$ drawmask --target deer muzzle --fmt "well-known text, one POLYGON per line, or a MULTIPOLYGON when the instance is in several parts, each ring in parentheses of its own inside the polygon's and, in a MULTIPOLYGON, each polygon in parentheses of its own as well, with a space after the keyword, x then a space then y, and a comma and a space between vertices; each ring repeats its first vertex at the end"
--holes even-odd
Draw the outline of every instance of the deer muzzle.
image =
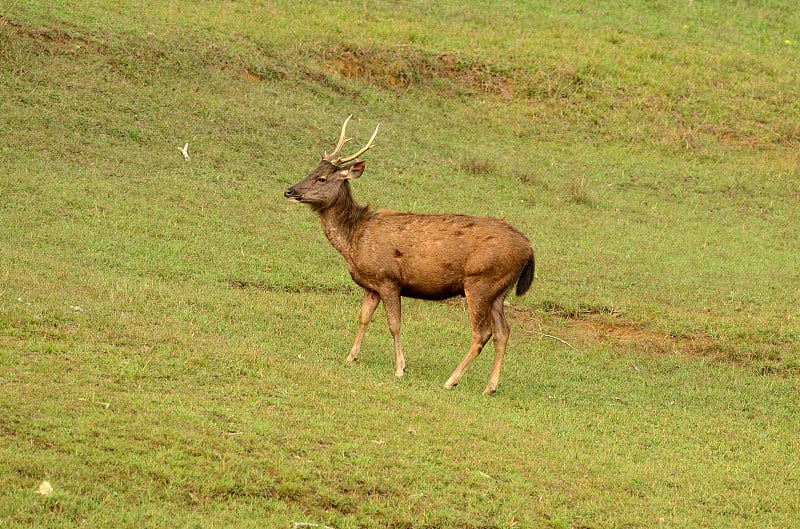
POLYGON ((302 200, 302 195, 296 192, 293 188, 289 188, 284 192, 284 196, 288 199, 294 202, 301 202, 302 200))

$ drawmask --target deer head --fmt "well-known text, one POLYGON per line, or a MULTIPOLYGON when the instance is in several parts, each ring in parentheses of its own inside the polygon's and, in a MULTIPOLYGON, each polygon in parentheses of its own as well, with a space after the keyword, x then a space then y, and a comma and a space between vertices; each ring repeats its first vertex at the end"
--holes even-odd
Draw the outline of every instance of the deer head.
POLYGON ((372 136, 365 146, 352 155, 345 157, 340 156, 342 148, 352 138, 346 138, 346 127, 352 116, 349 116, 344 122, 339 139, 335 148, 330 154, 324 154, 318 166, 304 179, 285 191, 284 196, 289 200, 308 204, 317 211, 325 210, 335 203, 344 183, 348 180, 360 177, 365 167, 365 161, 355 161, 368 150, 373 147, 379 126, 377 126, 372 136))

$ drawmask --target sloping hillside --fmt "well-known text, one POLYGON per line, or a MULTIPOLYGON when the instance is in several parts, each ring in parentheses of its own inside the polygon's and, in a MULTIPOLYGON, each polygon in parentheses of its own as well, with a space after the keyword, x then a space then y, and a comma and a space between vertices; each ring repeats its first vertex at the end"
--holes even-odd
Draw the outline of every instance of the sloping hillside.
POLYGON ((758 4, 637 2, 598 9, 585 4, 345 2, 98 2, 14 3, 0 10, 0 510, 8 527, 597 527, 788 527, 800 515, 797 449, 800 359, 800 130, 799 13, 789 1, 758 4), (537 277, 528 296, 508 300, 511 340, 498 395, 482 399, 492 350, 478 359, 455 391, 440 388, 469 345, 469 318, 461 302, 403 302, 403 337, 409 371, 400 381, 393 376, 391 339, 379 309, 356 366, 343 364, 355 332, 360 294, 311 210, 284 200, 283 191, 313 168, 349 113, 354 143, 363 142, 380 122, 377 146, 366 155, 367 171, 353 186, 357 199, 376 208, 500 216, 527 233, 537 253, 537 277), (44 480, 53 492, 36 494, 44 480))

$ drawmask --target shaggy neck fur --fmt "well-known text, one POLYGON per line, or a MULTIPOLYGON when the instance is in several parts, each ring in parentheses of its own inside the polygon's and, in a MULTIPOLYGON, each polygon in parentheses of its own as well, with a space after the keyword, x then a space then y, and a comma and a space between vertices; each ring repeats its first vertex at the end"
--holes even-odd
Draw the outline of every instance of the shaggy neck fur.
POLYGON ((342 184, 336 197, 329 206, 317 209, 320 216, 323 229, 325 234, 334 247, 345 256, 349 255, 349 251, 359 225, 361 221, 375 214, 367 206, 361 206, 353 199, 349 183, 345 180, 342 184))

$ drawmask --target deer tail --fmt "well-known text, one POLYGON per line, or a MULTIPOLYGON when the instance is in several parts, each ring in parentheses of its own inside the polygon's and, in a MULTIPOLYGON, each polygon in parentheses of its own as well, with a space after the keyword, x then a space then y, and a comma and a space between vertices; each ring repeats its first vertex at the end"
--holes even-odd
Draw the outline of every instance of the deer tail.
POLYGON ((521 272, 516 284, 516 296, 522 296, 527 292, 534 278, 535 270, 535 261, 533 252, 531 252, 529 259, 525 266, 521 272))

